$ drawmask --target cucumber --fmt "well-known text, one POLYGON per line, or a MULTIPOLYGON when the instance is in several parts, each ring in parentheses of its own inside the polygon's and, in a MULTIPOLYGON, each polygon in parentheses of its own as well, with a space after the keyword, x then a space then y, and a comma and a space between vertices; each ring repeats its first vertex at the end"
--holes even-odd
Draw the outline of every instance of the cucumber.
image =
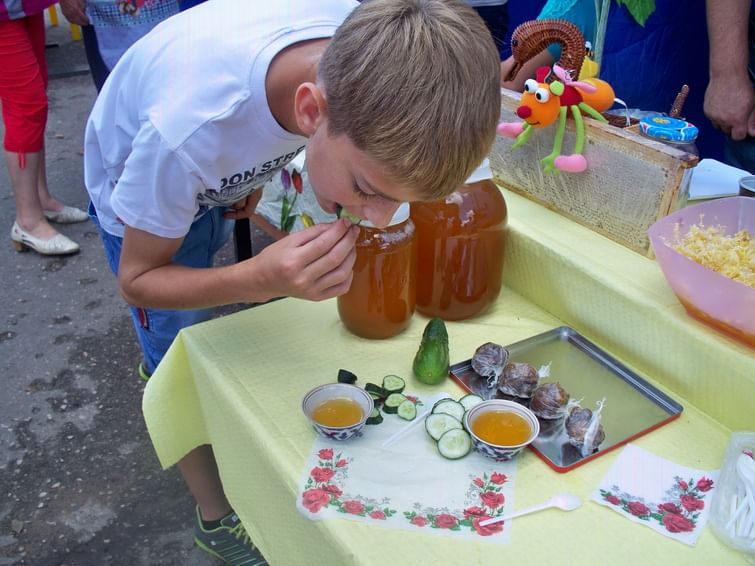
POLYGON ((397 413, 399 417, 405 420, 410 421, 414 420, 417 416, 417 412, 415 404, 410 400, 407 399, 398 406, 397 413))
POLYGON ((339 369, 338 374, 337 380, 339 383, 354 384, 357 380, 357 376, 353 373, 347 370, 343 369, 339 369))
POLYGON ((429 414, 425 421, 425 428, 428 434, 437 442, 443 434, 450 430, 458 429, 462 429, 462 425, 460 421, 452 416, 444 413, 429 414))
POLYGON ((385 398, 390 394, 384 388, 376 384, 367 382, 364 387, 364 388, 368 393, 373 394, 373 393, 377 395, 381 398, 385 398))
POLYGON ((392 393, 386 397, 383 407, 383 411, 387 413, 394 414, 398 412, 398 408, 403 402, 407 400, 405 396, 400 393, 392 393))
POLYGON ((426 384, 435 385, 442 383, 449 375, 449 340, 444 321, 438 318, 432 318, 424 329, 420 345, 413 362, 413 371, 418 380, 426 384))
POLYGON ((361 223, 362 219, 357 216, 351 214, 344 208, 340 205, 337 205, 336 214, 338 218, 346 218, 353 224, 357 225, 361 223))
POLYGON ((464 429, 452 429, 445 432, 438 440, 437 448, 439 452, 444 458, 452 460, 463 458, 471 451, 472 443, 470 435, 464 429))
POLYGON ((431 411, 432 414, 444 413, 456 418, 460 423, 463 419, 465 408, 461 403, 449 398, 445 398, 436 402, 431 411))
POLYGON ((394 375, 387 375, 383 378, 382 385, 383 389, 389 393, 400 393, 404 390, 405 386, 405 381, 398 376, 394 375))
POLYGON ((464 407, 465 411, 467 411, 479 403, 483 402, 483 400, 480 396, 473 394, 469 394, 462 397, 458 402, 464 407))
POLYGON ((366 420, 366 425, 374 425, 379 424, 383 422, 383 417, 380 412, 375 406, 366 420))
POLYGON ((368 392, 368 393, 372 398, 375 406, 381 405, 383 402, 385 398, 382 396, 376 393, 372 392, 368 392))

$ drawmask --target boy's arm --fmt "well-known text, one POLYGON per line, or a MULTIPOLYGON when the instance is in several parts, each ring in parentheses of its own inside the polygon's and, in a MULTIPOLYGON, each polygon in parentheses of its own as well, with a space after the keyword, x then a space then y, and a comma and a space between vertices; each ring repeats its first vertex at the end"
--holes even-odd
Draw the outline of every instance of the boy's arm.
POLYGON ((350 288, 353 264, 356 256, 354 247, 359 228, 344 219, 331 224, 321 224, 289 236, 268 246, 258 256, 234 265, 200 269, 188 267, 172 263, 171 259, 181 245, 182 239, 165 238, 127 226, 125 230, 119 270, 119 284, 124 298, 132 305, 148 308, 175 309, 195 309, 235 303, 263 302, 276 297, 289 296, 312 300, 322 300, 342 294, 350 288))
POLYGON ((710 50, 709 83, 705 93, 704 111, 715 127, 730 135, 733 140, 741 140, 748 135, 755 135, 755 96, 748 72, 748 31, 749 13, 751 4, 750 0, 706 0, 706 7, 710 50))

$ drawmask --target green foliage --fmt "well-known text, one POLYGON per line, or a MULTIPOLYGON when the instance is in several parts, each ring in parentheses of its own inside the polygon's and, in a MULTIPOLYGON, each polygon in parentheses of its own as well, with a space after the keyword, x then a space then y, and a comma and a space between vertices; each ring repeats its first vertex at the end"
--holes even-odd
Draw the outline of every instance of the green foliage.
POLYGON ((617 4, 626 6, 628 10, 635 20, 642 26, 644 26, 648 18, 655 10, 655 0, 616 0, 617 4))

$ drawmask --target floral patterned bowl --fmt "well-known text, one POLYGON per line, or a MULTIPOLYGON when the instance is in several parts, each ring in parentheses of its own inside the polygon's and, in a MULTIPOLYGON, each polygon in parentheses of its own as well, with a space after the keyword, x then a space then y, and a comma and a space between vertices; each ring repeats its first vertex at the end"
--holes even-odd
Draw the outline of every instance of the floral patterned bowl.
POLYGON ((373 398, 363 389, 353 385, 341 383, 329 383, 318 386, 307 393, 302 402, 302 409, 317 433, 333 440, 345 440, 355 435, 360 435, 368 417, 374 407, 373 398), (316 421, 312 416, 315 409, 327 401, 337 398, 348 398, 358 403, 362 411, 362 419, 355 423, 347 426, 327 426, 316 421))
POLYGON ((521 452, 524 448, 534 441, 540 430, 540 425, 536 416, 527 408, 516 402, 499 399, 492 399, 478 404, 466 412, 464 416, 464 427, 470 434, 475 449, 482 454, 497 461, 506 461, 511 459, 521 452), (477 436, 473 429, 474 422, 482 414, 495 411, 507 411, 518 415, 525 419, 530 426, 531 433, 525 442, 512 446, 503 446, 490 443, 477 436))

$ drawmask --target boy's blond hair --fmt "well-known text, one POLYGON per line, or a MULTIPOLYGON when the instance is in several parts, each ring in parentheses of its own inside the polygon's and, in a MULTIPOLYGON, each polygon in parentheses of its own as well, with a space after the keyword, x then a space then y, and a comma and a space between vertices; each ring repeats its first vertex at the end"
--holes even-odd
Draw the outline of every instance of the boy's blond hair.
POLYGON ((318 73, 325 90, 330 135, 346 134, 359 150, 385 167, 390 180, 415 189, 419 200, 441 199, 459 188, 490 151, 500 113, 500 60, 493 41, 484 23, 474 10, 460 0, 366 0, 352 12, 338 29, 320 61, 318 73))

